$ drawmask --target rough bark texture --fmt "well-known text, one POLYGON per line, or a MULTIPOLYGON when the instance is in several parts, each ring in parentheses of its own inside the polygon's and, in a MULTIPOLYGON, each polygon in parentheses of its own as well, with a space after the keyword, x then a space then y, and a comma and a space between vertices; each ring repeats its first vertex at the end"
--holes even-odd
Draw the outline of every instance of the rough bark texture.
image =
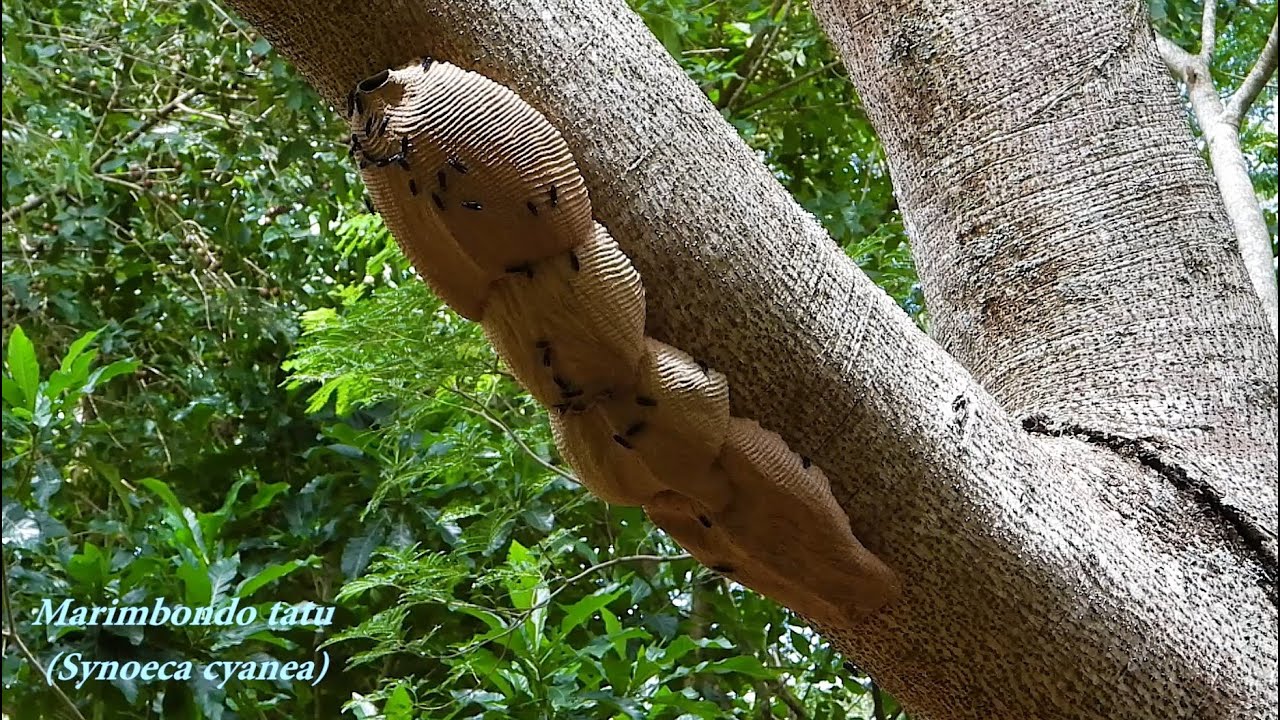
MULTIPOLYGON (((1274 534, 1274 469, 1275 369, 1257 303, 1240 299, 1247 288, 1239 262, 1224 268, 1221 208, 1203 199, 1205 170, 1185 159, 1186 135, 1167 130, 1168 96, 1121 98, 1139 106, 1101 134, 1135 132, 1122 157, 1049 127, 1036 136, 1075 162, 1020 170, 1002 134, 954 144, 958 158, 890 139, 909 166, 929 157, 976 163, 977 185, 955 202, 998 206, 1028 194, 1021 222, 984 242, 986 265, 956 256, 974 286, 1008 288, 1001 337, 974 323, 978 346, 1021 343, 1021 359, 979 368, 1011 415, 861 274, 791 199, 620 0, 569 0, 530 7, 524 2, 315 2, 300 8, 266 0, 232 0, 335 106, 359 78, 425 53, 473 69, 513 88, 557 123, 583 171, 597 214, 631 258, 645 283, 649 334, 705 359, 729 376, 734 413, 757 419, 825 468, 859 538, 904 576, 905 597, 854 630, 830 636, 921 717, 1261 717, 1277 702, 1275 605, 1257 579, 1267 561, 1162 470, 1164 461, 1204 453, 1192 471, 1241 473, 1230 499, 1274 534), (1147 178, 1136 207, 1096 189, 1094 176, 1147 178), (1010 270, 1009 244, 1034 267, 1057 267, 1057 284, 1031 281, 1010 270), (1026 432, 1023 417, 1035 429, 1079 424, 1087 440, 1026 432), (1177 188, 1155 187, 1155 167, 1179 172, 1177 188), (1101 223, 1117 234, 1115 251, 1095 241, 1101 223), (1042 294, 1059 287, 1084 291, 1047 304, 1042 294), (1114 263, 1127 266, 1119 286, 1106 284, 1114 263), (1153 436, 1175 451, 1149 458, 1153 436), (1144 227, 1163 256, 1133 237, 1144 227), (1044 325, 1054 307, 1074 321, 1044 325), (1045 232, 1067 243, 1065 248, 1041 243, 1045 232), (1181 292, 1144 281, 1158 275, 1181 292), (1170 213, 1185 226, 1162 228, 1170 213), (1197 434, 1180 425, 1213 424, 1197 434), (1144 296, 1161 290, 1162 306, 1144 296), (1162 194, 1191 196, 1159 203, 1162 194)), ((997 73, 1010 88, 968 96, 984 71, 933 79, 924 65, 897 79, 916 99, 897 121, 915 125, 923 107, 941 102, 956 121, 1017 99, 1010 63, 997 73), (969 100, 964 106, 927 93, 938 80, 969 100)), ((1078 23, 1048 44, 985 38, 1021 59, 1075 40, 1078 23)), ((868 48, 895 46, 871 7, 872 32, 857 35, 868 48)), ((918 236, 926 220, 957 232, 948 208, 911 217, 918 236)), ((1036 32, 1040 17, 1022 14, 1010 20, 1021 32, 1036 32)), ((939 28, 937 15, 906 15, 924 29, 939 28)), ((1146 67, 1126 54, 1126 73, 1146 67)), ((958 281, 962 309, 972 291, 958 281)))
POLYGON ((1027 429, 1070 433, 1141 461, 1205 496, 1205 511, 1243 536, 1253 551, 1273 562, 1276 553, 1275 346, 1239 256, 1219 195, 1182 120, 1180 102, 1159 61, 1142 5, 1112 0, 1061 2, 834 2, 817 5, 883 140, 928 301, 933 334, 1027 429))

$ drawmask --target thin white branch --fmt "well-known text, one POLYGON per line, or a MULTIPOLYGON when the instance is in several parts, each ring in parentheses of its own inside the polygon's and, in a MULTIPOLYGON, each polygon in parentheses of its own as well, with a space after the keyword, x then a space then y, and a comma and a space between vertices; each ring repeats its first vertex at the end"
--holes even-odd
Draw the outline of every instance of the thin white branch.
POLYGON ((1175 79, 1185 83, 1187 79, 1187 71, 1196 58, 1170 39, 1156 32, 1156 45, 1162 59, 1175 79))
POLYGON ((1266 43, 1250 71, 1240 86, 1227 103, 1226 118, 1237 125, 1264 88, 1266 83, 1277 67, 1278 42, 1277 37, 1277 21, 1274 20, 1266 43))
POLYGON ((1201 31, 1201 45, 1199 56, 1207 65, 1211 62, 1216 42, 1216 0, 1205 0, 1203 9, 1201 31))

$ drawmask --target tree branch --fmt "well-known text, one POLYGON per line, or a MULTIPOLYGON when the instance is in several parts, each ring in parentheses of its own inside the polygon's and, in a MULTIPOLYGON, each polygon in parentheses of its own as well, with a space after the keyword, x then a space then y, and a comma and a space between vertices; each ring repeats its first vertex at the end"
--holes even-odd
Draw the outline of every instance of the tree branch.
POLYGON ((739 108, 740 111, 744 112, 764 104, 775 97, 799 85, 840 65, 838 58, 816 69, 803 74, 764 93, 753 99, 739 108))
POLYGON ((808 720, 810 717, 805 706, 790 690, 781 680, 766 681, 766 685, 786 704, 792 715, 797 720, 808 720))
POLYGON ((1201 27, 1201 46, 1198 56, 1207 64, 1211 62, 1216 42, 1216 0, 1204 0, 1201 27))
POLYGON ((1172 75, 1181 82, 1186 83, 1188 70, 1197 58, 1170 39, 1156 32, 1155 36, 1157 48, 1162 59, 1172 75))
POLYGON ((1277 33, 1277 19, 1273 21, 1267 40, 1253 66, 1240 86, 1227 103, 1225 117, 1234 124, 1238 125, 1253 103, 1261 93, 1268 80, 1277 67, 1278 44, 1277 33))
MULTIPOLYGON (((644 280, 647 334, 705 360, 729 377, 733 414, 760 421, 823 468, 858 537, 905 578, 904 598, 858 625, 823 631, 909 707, 948 717, 969 717, 1000 703, 1030 716, 1064 714, 1090 701, 1129 717, 1168 688, 1213 699, 1225 714, 1244 707, 1248 688, 1221 678, 1260 677, 1270 636, 1245 629, 1273 626, 1274 608, 1256 602, 1260 593, 1235 574, 1209 570, 1203 557, 1213 538, 1188 542, 1185 531, 1161 535, 1168 524, 1117 512, 1094 483, 1104 472, 1084 464, 1109 460, 1087 447, 1063 455, 1059 440, 1029 436, 965 368, 930 339, 845 256, 812 216, 798 205, 622 0, 452 1, 231 0, 234 7, 337 108, 359 80, 428 55, 481 73, 515 91, 559 128, 589 188, 592 206, 644 280), (1118 685, 1101 673, 1080 674, 1081 660, 1118 646, 1138 647, 1142 655, 1118 685), (1170 569, 1198 581, 1169 590, 1170 569), (1071 676, 1070 693, 1050 680, 1071 676), (1081 616, 1092 607, 1106 616, 1081 616)), ((870 17, 863 50, 888 42, 870 17)), ((1219 298, 1194 287, 1177 297, 1186 304, 1219 298)), ((1156 224, 1165 206, 1150 202, 1137 222, 1156 224)), ((1107 465, 1108 477, 1133 478, 1141 469, 1107 465)), ((867 2, 871 16, 915 17, 867 2)), ((1096 353, 1107 361, 1120 355, 1099 341, 1096 353)), ((1074 174, 1076 153, 1055 153, 1074 174)), ((1106 300, 1129 297, 1120 285, 1106 300)), ((875 120, 892 125, 893 115, 882 112, 875 120)), ((1066 189, 1043 196, 1056 203, 1066 189)), ((1089 43, 1091 33, 1067 38, 1089 43)))
POLYGON ((1274 336, 1277 327, 1276 292, 1271 235, 1266 225, 1240 145, 1240 125, 1244 115, 1262 91, 1268 78, 1276 67, 1276 24, 1274 20, 1269 37, 1254 65, 1233 97, 1225 102, 1215 85, 1209 62, 1204 55, 1192 56, 1163 36, 1155 35, 1157 51, 1175 79, 1185 86, 1192 111, 1208 148, 1213 172, 1251 282, 1263 308, 1264 315, 1274 336))

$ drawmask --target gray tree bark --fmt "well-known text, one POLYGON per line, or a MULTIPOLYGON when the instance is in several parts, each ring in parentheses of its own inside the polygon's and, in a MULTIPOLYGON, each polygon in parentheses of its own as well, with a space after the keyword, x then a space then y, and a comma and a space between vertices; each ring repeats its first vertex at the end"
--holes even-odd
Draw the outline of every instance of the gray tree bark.
POLYGON ((231 0, 335 107, 360 78, 426 54, 475 70, 515 89, 561 128, 586 177, 594 208, 644 277, 650 335, 704 358, 729 376, 734 414, 756 419, 823 466, 859 538, 905 577, 905 597, 853 630, 826 629, 828 637, 921 717, 1262 717, 1277 703, 1275 594, 1276 352, 1237 255, 1227 250, 1230 229, 1206 169, 1196 155, 1145 26, 1111 4, 929 3, 826 3, 819 6, 883 132, 917 251, 938 336, 954 357, 925 335, 843 255, 812 217, 799 208, 621 0, 500 1, 382 0, 367 3, 231 0), (1065 19, 1083 13, 1103 19, 1092 33, 1065 19))

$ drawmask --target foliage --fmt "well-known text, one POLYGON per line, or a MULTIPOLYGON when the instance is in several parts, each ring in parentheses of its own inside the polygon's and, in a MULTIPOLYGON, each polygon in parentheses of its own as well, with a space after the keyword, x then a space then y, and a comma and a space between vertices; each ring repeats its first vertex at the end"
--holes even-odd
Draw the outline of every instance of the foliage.
MULTIPOLYGON (((608 507, 582 491, 554 453, 543 413, 506 375, 478 328, 446 310, 416 278, 376 217, 363 212, 361 183, 345 157, 339 120, 252 30, 207 0, 25 2, 6 3, 3 16, 4 207, 4 706, 7 716, 102 718, 422 718, 709 718, 759 716, 856 717, 895 716, 898 707, 785 610, 697 566, 633 508, 608 507), (317 628, 160 626, 62 629, 33 625, 33 611, 44 598, 96 605, 239 600, 264 612, 277 601, 336 606, 333 625, 317 628), (59 683, 65 697, 42 682, 39 669, 67 650, 104 659, 304 660, 329 652, 337 667, 318 685, 263 680, 59 683)), ((880 145, 806 7, 788 0, 720 2, 637 0, 632 3, 674 56, 787 186, 876 281, 921 319, 922 302, 880 145)), ((1246 28, 1220 45, 1224 72, 1238 72, 1257 35, 1246 28)), ((1274 127, 1250 152, 1274 161, 1274 127)), ((1193 5, 1167 0, 1168 18, 1183 18, 1193 5)), ((1259 188, 1274 197, 1274 174, 1261 170, 1259 188)))
MULTIPOLYGON (((282 363, 298 337, 298 313, 328 304, 333 286, 359 281, 366 260, 341 256, 328 229, 331 222, 359 212, 361 189, 347 167, 333 114, 243 24, 206 2, 13 4, 4 7, 4 202, 7 212, 26 203, 31 209, 4 223, 4 327, 10 364, 4 399, 4 536, 7 598, 12 604, 15 634, 46 667, 59 651, 82 648, 90 659, 306 657, 316 643, 309 631, 214 632, 169 626, 48 633, 30 623, 40 600, 69 598, 84 604, 214 600, 242 593, 251 602, 329 600, 342 580, 337 570, 346 540, 358 534, 357 502, 372 491, 352 465, 317 439, 326 417, 307 415, 304 399, 284 389, 282 363)), ((338 675, 316 689, 260 683, 97 683, 68 690, 86 714, 98 717, 292 717, 296 708, 338 704, 371 675, 338 675)), ((10 642, 5 642, 5 712, 15 717, 52 717, 66 707, 10 642)))
MULTIPOLYGON (((296 651, 299 645, 282 632, 261 623, 214 632, 196 626, 99 626, 80 631, 43 622, 38 630, 25 608, 35 610, 44 599, 56 606, 69 599, 80 605, 149 604, 156 598, 170 598, 192 607, 207 605, 232 597, 251 604, 266 586, 319 559, 265 562, 242 550, 240 528, 255 521, 288 486, 286 482, 257 484, 251 496, 240 496, 254 480, 244 476, 233 484, 217 510, 200 513, 182 504, 167 483, 155 478, 129 478, 82 450, 94 434, 111 433, 107 421, 93 415, 90 399, 114 377, 132 375, 139 363, 128 359, 97 366, 96 331, 76 338, 55 369, 42 378, 34 347, 19 327, 8 337, 3 414, 6 446, 3 528, 4 547, 12 552, 18 565, 6 569, 6 625, 21 637, 45 639, 44 656, 77 652, 100 660, 167 660, 176 656, 244 660, 279 651, 296 651)), ((115 678, 105 696, 176 717, 219 717, 224 703, 256 703, 281 699, 279 691, 259 686, 221 689, 196 677, 189 688, 153 696, 133 679, 115 678)), ((49 701, 40 693, 16 692, 41 686, 40 672, 16 653, 5 656, 5 681, 16 700, 6 700, 7 712, 35 718, 49 701)))

